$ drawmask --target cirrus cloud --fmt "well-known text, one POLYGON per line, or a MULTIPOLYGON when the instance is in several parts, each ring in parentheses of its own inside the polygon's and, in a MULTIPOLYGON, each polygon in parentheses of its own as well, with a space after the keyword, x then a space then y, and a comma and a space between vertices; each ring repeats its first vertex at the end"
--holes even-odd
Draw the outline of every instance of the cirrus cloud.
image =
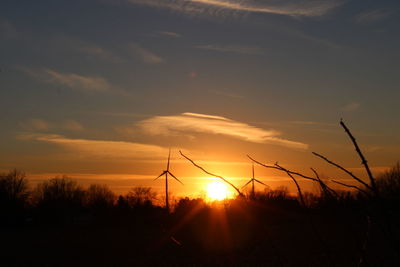
POLYGON ((283 1, 269 0, 260 1, 254 0, 126 0, 131 3, 161 8, 167 8, 191 14, 204 14, 219 15, 223 12, 237 12, 260 13, 266 13, 293 16, 298 16, 311 17, 324 15, 333 9, 341 5, 345 1, 341 0, 281 0, 283 1))
POLYGON ((183 133, 198 133, 215 134, 227 136, 249 142, 258 143, 272 144, 284 146, 292 148, 303 149, 307 149, 308 145, 303 143, 284 139, 280 137, 281 133, 274 130, 267 130, 250 125, 245 123, 232 120, 224 117, 211 115, 192 113, 181 113, 183 114, 172 116, 156 116, 139 122, 137 125, 148 134, 155 135, 166 135, 168 136, 179 135, 183 133))
POLYGON ((81 139, 68 138, 62 135, 52 134, 25 133, 16 137, 21 140, 31 140, 53 144, 75 153, 81 157, 92 159, 130 159, 134 158, 147 159, 159 159, 164 157, 167 153, 167 149, 156 145, 137 143, 133 142, 117 141, 103 140, 81 139))

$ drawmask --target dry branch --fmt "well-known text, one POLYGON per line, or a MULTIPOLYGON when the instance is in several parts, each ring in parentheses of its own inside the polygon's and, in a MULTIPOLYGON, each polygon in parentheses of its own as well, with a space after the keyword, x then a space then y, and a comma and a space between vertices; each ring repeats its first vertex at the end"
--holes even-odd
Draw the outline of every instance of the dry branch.
POLYGON ((338 181, 332 180, 332 182, 339 184, 343 186, 356 189, 361 192, 367 195, 368 196, 370 196, 370 194, 366 191, 362 189, 357 186, 353 185, 349 185, 338 181))
POLYGON ((291 173, 287 170, 276 163, 275 166, 279 169, 285 171, 289 177, 293 180, 297 188, 299 195, 300 200, 303 207, 307 206, 305 204, 305 203, 301 189, 297 181, 291 173))
MULTIPOLYGON (((321 183, 322 183, 324 187, 336 195, 338 195, 337 192, 324 183, 323 181, 319 179, 318 175, 317 174, 317 179, 312 177, 307 176, 297 172, 291 171, 279 165, 279 167, 270 165, 262 164, 264 163, 259 162, 248 155, 247 155, 249 159, 258 164, 264 167, 278 170, 283 171, 292 175, 296 175, 301 177, 305 179, 311 180, 317 182, 321 185, 321 183)), ((313 169, 312 170, 315 172, 313 169)))
POLYGON ((363 181, 352 173, 343 167, 336 163, 335 163, 327 158, 315 152, 312 152, 314 155, 324 160, 330 164, 340 169, 345 172, 349 175, 354 179, 365 186, 367 188, 372 191, 373 191, 372 187, 367 184, 367 183, 363 181))
POLYGON ((377 193, 377 189, 375 181, 375 179, 372 174, 368 165, 367 161, 361 151, 356 141, 356 140, 348 128, 343 121, 342 119, 340 122, 340 124, 344 129, 352 141, 356 151, 360 157, 365 168, 367 172, 368 176, 370 180, 371 186, 374 192, 377 193))
POLYGON ((184 155, 181 151, 179 151, 181 155, 189 161, 196 167, 200 169, 207 174, 211 176, 216 177, 221 179, 225 182, 231 186, 237 191, 239 195, 243 195, 237 187, 227 180, 221 176, 211 173, 206 170, 202 167, 197 164, 192 160, 188 157, 184 155))
POLYGON ((299 176, 306 179, 318 182, 318 180, 312 177, 307 176, 300 173, 291 171, 286 169, 282 167, 279 167, 271 165, 267 165, 260 162, 254 159, 248 155, 247 156, 248 158, 254 162, 260 165, 261 166, 268 168, 284 171, 290 173, 290 174, 299 176))
POLYGON ((334 195, 338 197, 338 193, 327 185, 326 183, 321 180, 316 170, 312 168, 310 168, 314 173, 319 182, 320 186, 325 194, 333 193, 334 195))

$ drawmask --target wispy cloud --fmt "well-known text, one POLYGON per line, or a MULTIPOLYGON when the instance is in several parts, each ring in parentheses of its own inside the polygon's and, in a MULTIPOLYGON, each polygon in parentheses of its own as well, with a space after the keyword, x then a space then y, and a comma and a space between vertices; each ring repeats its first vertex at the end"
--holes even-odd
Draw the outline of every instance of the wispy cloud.
POLYGON ((94 57, 107 61, 109 61, 115 63, 119 63, 123 62, 123 59, 115 55, 111 52, 99 46, 93 44, 81 42, 76 47, 77 50, 87 54, 94 57))
POLYGON ((394 13, 394 11, 386 8, 382 8, 382 9, 369 10, 361 13, 356 16, 355 19, 356 23, 362 24, 371 23, 381 20, 387 17, 388 17, 394 13))
POLYGON ((200 45, 194 46, 194 48, 213 51, 231 53, 247 54, 252 55, 261 55, 264 53, 262 49, 258 47, 254 46, 236 45, 225 45, 213 44, 210 44, 206 45, 200 45))
POLYGON ((107 91, 112 90, 111 84, 107 82, 104 78, 100 77, 90 76, 85 76, 77 74, 71 73, 62 73, 49 69, 45 69, 45 73, 49 75, 51 82, 58 83, 66 86, 71 88, 75 88, 90 91, 107 91))
POLYGON ((136 158, 145 159, 164 158, 167 152, 167 149, 159 146, 154 145, 120 141, 97 140, 85 139, 74 139, 65 137, 65 136, 53 134, 39 134, 36 133, 32 134, 22 134, 16 137, 21 140, 31 140, 53 144, 75 153, 77 157, 83 157, 93 159, 129 159, 136 158))
POLYGON ((182 35, 175 32, 167 31, 159 31, 158 34, 169 37, 178 38, 182 37, 182 35))
POLYGON ((20 127, 25 130, 32 131, 46 131, 53 127, 52 126, 52 125, 43 119, 33 118, 20 123, 19 124, 20 127))
POLYGON ((164 59, 157 55, 153 52, 148 49, 147 49, 136 43, 131 43, 129 46, 129 47, 133 53, 141 59, 144 63, 151 64, 155 64, 164 62, 164 59))
POLYGON ((82 124, 74 120, 65 120, 67 121, 63 122, 62 127, 63 128, 66 130, 73 131, 80 131, 84 130, 84 128, 82 124))
POLYGON ((30 131, 47 131, 53 129, 63 130, 74 131, 80 131, 84 130, 84 129, 83 125, 75 120, 70 119, 56 123, 52 122, 49 122, 43 119, 35 118, 33 118, 19 123, 19 125, 23 130, 30 131))
POLYGON ((191 14, 221 15, 228 15, 234 12, 266 13, 293 16, 307 16, 305 17, 321 16, 327 13, 331 10, 341 5, 345 1, 341 0, 281 0, 283 1, 269 0, 262 1, 254 0, 125 0, 131 3, 163 8, 167 8, 191 14))
POLYGON ((97 44, 79 39, 71 36, 65 35, 57 35, 53 41, 57 47, 61 47, 65 49, 77 51, 92 58, 94 58, 114 63, 120 63, 124 61, 123 59, 109 50, 97 44))
POLYGON ((278 137, 282 134, 274 130, 266 130, 240 122, 223 117, 203 114, 189 113, 185 113, 175 116, 156 116, 139 122, 137 125, 148 134, 155 135, 161 135, 174 136, 189 133, 203 133, 223 135, 254 143, 269 143, 294 148, 303 149, 307 149, 309 145, 302 143, 288 140, 278 137))
POLYGON ((350 103, 342 107, 341 108, 342 111, 350 112, 358 110, 361 106, 361 104, 356 102, 351 102, 353 103, 350 103))
POLYGON ((37 79, 48 83, 52 83, 61 85, 69 88, 76 89, 84 91, 101 92, 116 90, 118 91, 119 89, 112 85, 105 79, 101 77, 97 76, 86 76, 78 74, 72 73, 63 73, 50 69, 44 69, 38 70, 27 68, 19 67, 18 69, 37 79))

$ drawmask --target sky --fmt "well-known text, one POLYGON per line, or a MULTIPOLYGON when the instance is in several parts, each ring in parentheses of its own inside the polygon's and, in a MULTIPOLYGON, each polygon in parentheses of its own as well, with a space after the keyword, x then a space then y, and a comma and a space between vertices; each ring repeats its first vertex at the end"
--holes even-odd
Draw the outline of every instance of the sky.
MULTIPOLYGON (((244 185, 251 174, 251 164, 246 154, 271 165, 276 162, 290 169, 311 175, 310 167, 314 167, 323 177, 351 182, 349 177, 312 155, 313 151, 321 153, 363 177, 367 177, 354 148, 339 123, 342 117, 358 140, 375 174, 382 172, 400 159, 399 99, 400 69, 399 1, 341 0, 95 0, 74 1, 60 0, 27 1, 2 0, 0 6, 0 171, 18 168, 25 171, 33 184, 58 175, 66 175, 87 184, 93 182, 108 183, 115 191, 124 192, 135 186, 150 186, 162 191, 162 180, 153 181, 165 168, 168 149, 172 149, 171 171, 186 185, 171 182, 172 190, 178 195, 201 195, 209 177, 179 155, 179 149, 209 171, 224 176, 238 186, 244 185)), ((271 187, 288 186, 290 190, 295 189, 286 175, 256 166, 256 176, 271 187)), ((302 185, 311 190, 314 185, 303 181, 302 185)))

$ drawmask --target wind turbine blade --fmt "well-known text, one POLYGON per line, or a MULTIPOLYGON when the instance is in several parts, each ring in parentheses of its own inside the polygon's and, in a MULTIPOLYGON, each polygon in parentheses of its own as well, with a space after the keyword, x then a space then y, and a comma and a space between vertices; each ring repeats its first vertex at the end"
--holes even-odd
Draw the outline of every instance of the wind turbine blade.
POLYGON ((254 167, 254 161, 252 164, 252 178, 254 179, 255 178, 254 167))
POLYGON ((169 153, 167 163, 167 169, 165 170, 169 171, 170 161, 171 149, 169 149, 169 153))
POLYGON ((156 180, 158 179, 166 173, 166 171, 162 172, 157 178, 153 179, 156 180))
POLYGON ((268 187, 269 186, 264 183, 256 179, 254 179, 255 181, 261 184, 263 184, 263 185, 268 187))
POLYGON ((252 182, 252 179, 250 180, 243 186, 242 186, 241 190, 242 189, 248 185, 248 184, 252 182))
POLYGON ((175 179, 183 185, 183 183, 176 177, 171 173, 168 171, 169 174, 175 179))

